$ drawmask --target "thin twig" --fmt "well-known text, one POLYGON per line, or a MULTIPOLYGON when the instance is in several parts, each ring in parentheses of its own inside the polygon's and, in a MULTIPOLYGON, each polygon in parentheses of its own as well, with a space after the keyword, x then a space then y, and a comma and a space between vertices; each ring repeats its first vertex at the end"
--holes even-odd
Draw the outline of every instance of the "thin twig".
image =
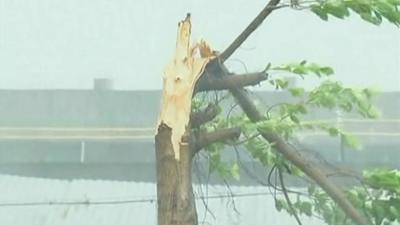
MULTIPOLYGON (((198 159, 199 156, 196 155, 194 160, 195 170, 194 169, 196 177, 197 178, 199 183, 200 195, 199 195, 202 202, 205 209, 204 215, 202 223, 204 223, 206 218, 207 214, 210 214, 213 218, 213 219, 217 218, 215 216, 208 206, 208 201, 207 196, 208 198, 208 191, 206 195, 205 195, 202 189, 202 188, 201 169, 199 168, 198 159)), ((208 183, 207 182, 206 185, 206 189, 208 185, 208 183)))
POLYGON ((288 193, 284 184, 283 174, 282 172, 282 168, 278 168, 278 174, 282 190, 284 196, 288 205, 294 216, 296 220, 299 225, 302 225, 302 223, 297 213, 294 208, 292 203, 288 195, 288 193))

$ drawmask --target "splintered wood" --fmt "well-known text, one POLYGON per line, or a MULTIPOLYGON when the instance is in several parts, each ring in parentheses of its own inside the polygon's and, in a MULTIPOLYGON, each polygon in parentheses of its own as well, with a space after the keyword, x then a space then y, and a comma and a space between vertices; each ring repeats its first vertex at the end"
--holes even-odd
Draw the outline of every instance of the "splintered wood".
POLYGON ((164 124, 172 129, 171 141, 175 155, 175 159, 179 160, 180 154, 179 150, 182 138, 188 128, 191 109, 191 102, 195 85, 203 72, 208 62, 215 57, 208 45, 204 40, 191 46, 190 43, 191 28, 190 15, 188 15, 185 20, 179 22, 178 27, 176 47, 175 54, 173 60, 169 63, 164 71, 163 83, 162 100, 158 126, 164 124))

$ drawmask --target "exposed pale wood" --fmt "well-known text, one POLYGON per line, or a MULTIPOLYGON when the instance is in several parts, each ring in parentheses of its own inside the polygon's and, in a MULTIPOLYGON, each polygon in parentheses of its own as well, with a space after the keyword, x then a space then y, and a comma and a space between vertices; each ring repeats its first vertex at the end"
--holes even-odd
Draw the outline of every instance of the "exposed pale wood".
POLYGON ((211 51, 206 42, 203 41, 192 46, 190 44, 191 24, 189 14, 186 19, 182 21, 178 24, 178 30, 176 48, 174 58, 167 66, 164 72, 163 82, 162 101, 159 120, 159 124, 164 123, 172 129, 172 143, 176 158, 179 159, 179 144, 182 137, 185 132, 190 120, 191 105, 191 101, 193 94, 195 84, 202 74, 206 65, 214 56, 211 51))
POLYGON ((198 223, 192 186, 191 169, 193 146, 190 135, 191 102, 196 83, 203 73, 205 67, 210 60, 215 57, 207 44, 203 41, 190 47, 190 34, 191 30, 190 15, 178 24, 178 33, 175 54, 173 59, 164 71, 162 99, 159 121, 155 138, 156 147, 157 179, 158 219, 158 225, 197 225, 198 223))

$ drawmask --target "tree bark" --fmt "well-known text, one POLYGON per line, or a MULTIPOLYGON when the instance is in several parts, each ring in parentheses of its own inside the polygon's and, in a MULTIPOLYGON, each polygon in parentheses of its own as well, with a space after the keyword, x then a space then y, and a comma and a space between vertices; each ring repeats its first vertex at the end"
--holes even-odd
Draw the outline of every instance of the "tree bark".
MULTIPOLYGON (((190 139, 190 122, 191 101, 196 83, 204 71, 206 65, 213 59, 223 69, 220 78, 229 74, 223 64, 233 53, 278 5, 281 0, 271 0, 267 5, 251 23, 217 59, 204 41, 190 48, 190 33, 191 25, 189 16, 178 25, 178 34, 176 50, 174 60, 170 63, 165 71, 160 117, 156 137, 157 188, 158 206, 158 225, 197 225, 197 218, 191 182, 191 166, 192 152, 195 146, 190 139), (201 57, 194 57, 198 48, 201 57)), ((329 180, 323 172, 300 154, 293 147, 289 145, 279 136, 275 134, 261 132, 262 136, 270 142, 274 142, 278 151, 322 187, 357 225, 367 225, 371 224, 350 202, 346 197, 342 189, 329 180)), ((252 122, 256 122, 263 119, 253 103, 248 97, 244 89, 238 85, 224 86, 228 88, 252 122)))
POLYGON ((192 188, 191 169, 192 153, 190 148, 191 144, 188 137, 184 136, 180 145, 180 153, 179 160, 175 158, 175 154, 171 140, 172 130, 168 125, 162 123, 159 125, 157 134, 155 138, 156 142, 157 182, 158 225, 197 225, 197 216, 194 197, 192 188))
POLYGON ((190 15, 188 14, 185 20, 181 21, 178 25, 178 31, 176 47, 174 58, 164 71, 163 83, 162 100, 157 132, 155 137, 156 149, 157 192, 158 220, 158 225, 197 225, 197 217, 193 192, 192 188, 191 169, 192 156, 193 152, 192 141, 190 141, 190 126, 191 104, 195 85, 202 74, 206 65, 214 56, 206 43, 202 42, 193 46, 190 45, 190 36, 191 30, 190 15))
POLYGON ((259 72, 255 73, 251 73, 240 75, 230 76, 226 76, 218 78, 212 77, 211 76, 207 77, 203 76, 204 79, 199 80, 198 84, 196 87, 195 91, 198 92, 208 91, 215 90, 225 90, 239 87, 252 86, 257 85, 264 81, 268 78, 268 75, 264 72, 259 72))

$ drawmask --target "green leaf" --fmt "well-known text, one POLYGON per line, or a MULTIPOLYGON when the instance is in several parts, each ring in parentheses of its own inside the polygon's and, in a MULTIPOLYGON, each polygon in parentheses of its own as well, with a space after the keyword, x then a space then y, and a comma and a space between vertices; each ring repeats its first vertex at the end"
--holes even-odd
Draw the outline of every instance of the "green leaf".
POLYGON ((375 16, 377 21, 380 21, 375 24, 376 25, 380 25, 382 22, 382 16, 379 12, 375 11, 374 10, 374 14, 375 16))
POLYGON ((385 217, 386 211, 385 207, 382 201, 378 200, 374 200, 372 203, 372 206, 375 219, 376 223, 377 224, 381 224, 385 217))
POLYGON ((271 151, 271 144, 264 140, 265 139, 257 138, 252 138, 245 144, 246 150, 250 153, 252 157, 256 159, 264 166, 269 166, 273 164, 275 160, 276 156, 274 152, 271 151))
POLYGON ((289 84, 289 81, 287 79, 281 78, 283 79, 275 79, 276 88, 279 89, 277 88, 283 89, 287 88, 289 84))
POLYGON ((386 170, 382 169, 380 170, 364 171, 364 172, 363 176, 365 180, 370 186, 374 188, 381 189, 391 192, 400 194, 400 171, 394 170, 386 170))
POLYGON ((400 26, 400 11, 399 7, 400 5, 399 0, 324 0, 320 1, 317 1, 317 3, 310 6, 310 10, 317 15, 323 20, 328 20, 328 15, 331 15, 341 19, 343 19, 350 16, 350 10, 357 14, 364 20, 375 25, 379 25, 382 23, 382 19, 384 18, 391 23, 397 26, 400 26))
POLYGON ((328 130, 330 136, 338 136, 339 132, 340 132, 338 128, 334 127, 330 127, 328 130))
POLYGON ((347 8, 348 7, 346 7, 338 1, 330 1, 332 2, 328 2, 324 5, 324 9, 327 13, 332 15, 338 18, 342 19, 345 17, 349 16, 349 12, 347 8))
POLYGON ((360 16, 362 19, 375 25, 380 25, 382 21, 382 20, 375 16, 369 13, 361 13, 360 16))
POLYGON ((396 207, 392 206, 389 206, 389 210, 390 214, 394 217, 391 218, 392 223, 397 218, 400 216, 399 211, 396 207))
POLYGON ((326 11, 324 11, 320 5, 314 4, 310 6, 310 10, 320 17, 322 20, 326 21, 328 20, 328 16, 326 11))
POLYGON ((305 214, 310 217, 312 216, 312 204, 309 202, 302 202, 300 206, 300 212, 305 214))
POLYGON ((345 145, 349 147, 357 150, 361 149, 361 145, 358 139, 354 136, 350 134, 346 133, 341 133, 341 136, 343 141, 345 145))
POLYGON ((304 88, 290 88, 288 89, 292 96, 298 97, 299 96, 303 96, 305 92, 304 88))
POLYGON ((240 167, 236 161, 234 164, 233 162, 233 164, 230 171, 231 171, 231 174, 234 179, 239 180, 240 180, 240 167))
POLYGON ((307 74, 307 69, 301 65, 300 66, 294 67, 292 71, 293 73, 301 75, 307 74))
POLYGON ((321 67, 320 70, 320 72, 328 76, 333 74, 334 72, 334 70, 330 67, 321 67))
POLYGON ((297 116, 296 116, 293 114, 292 114, 289 116, 292 121, 298 124, 300 123, 300 121, 297 116))
POLYGON ((299 63, 291 63, 273 67, 272 69, 275 70, 287 71, 298 75, 302 77, 302 79, 304 75, 310 74, 314 74, 321 78, 322 75, 327 76, 332 75, 334 72, 332 68, 330 67, 325 66, 321 66, 315 63, 309 63, 305 60, 304 60, 299 63))
POLYGON ((309 185, 307 191, 308 189, 308 194, 311 195, 313 195, 315 193, 316 189, 316 188, 315 184, 311 184, 309 185))
POLYGON ((283 208, 284 207, 284 203, 283 200, 279 199, 276 199, 275 202, 275 208, 278 209, 276 210, 280 212, 283 208))

